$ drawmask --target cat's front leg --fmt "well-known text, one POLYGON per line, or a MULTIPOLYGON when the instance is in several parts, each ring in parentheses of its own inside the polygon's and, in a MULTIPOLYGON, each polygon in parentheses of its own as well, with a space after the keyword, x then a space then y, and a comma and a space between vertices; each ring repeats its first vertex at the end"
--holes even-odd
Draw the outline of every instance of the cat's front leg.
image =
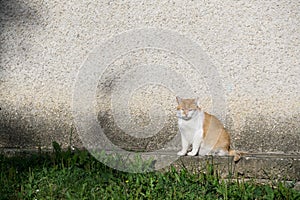
POLYGON ((203 132, 202 130, 196 133, 195 134, 193 138, 192 149, 192 151, 188 153, 189 156, 193 156, 197 155, 197 154, 199 151, 202 141, 203 132))
POLYGON ((192 151, 188 153, 189 156, 193 156, 197 155, 197 154, 199 150, 201 145, 201 141, 194 141, 192 145, 192 151))
POLYGON ((190 144, 189 143, 183 135, 181 134, 182 149, 182 150, 177 153, 178 156, 182 156, 186 155, 188 148, 190 144))

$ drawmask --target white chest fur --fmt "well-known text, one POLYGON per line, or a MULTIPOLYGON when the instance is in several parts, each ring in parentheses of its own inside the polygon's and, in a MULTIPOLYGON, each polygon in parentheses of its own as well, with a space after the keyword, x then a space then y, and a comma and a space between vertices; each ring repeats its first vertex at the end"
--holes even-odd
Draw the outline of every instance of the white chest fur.
POLYGON ((202 140, 203 140, 203 130, 204 116, 204 112, 202 111, 196 110, 192 117, 188 120, 182 119, 183 118, 178 118, 178 121, 179 129, 182 135, 187 141, 189 143, 193 143, 193 142, 196 138, 202 140))

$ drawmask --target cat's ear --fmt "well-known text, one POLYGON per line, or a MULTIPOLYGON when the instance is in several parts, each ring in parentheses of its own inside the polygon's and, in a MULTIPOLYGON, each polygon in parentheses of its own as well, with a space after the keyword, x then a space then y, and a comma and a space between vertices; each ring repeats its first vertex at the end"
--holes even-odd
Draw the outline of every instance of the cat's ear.
POLYGON ((178 96, 176 96, 177 103, 180 104, 182 100, 182 98, 178 96))
POLYGON ((201 108, 200 98, 198 96, 195 100, 195 103, 198 108, 201 108))

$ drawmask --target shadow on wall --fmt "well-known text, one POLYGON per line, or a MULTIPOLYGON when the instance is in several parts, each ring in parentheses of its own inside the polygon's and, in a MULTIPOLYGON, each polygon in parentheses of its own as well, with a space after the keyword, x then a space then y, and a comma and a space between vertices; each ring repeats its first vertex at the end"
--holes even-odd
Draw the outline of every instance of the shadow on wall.
POLYGON ((39 15, 37 10, 31 7, 29 7, 28 3, 24 2, 20 0, 0 0, 0 13, 1 25, 2 27, 9 24, 14 22, 16 23, 21 22, 25 24, 34 24, 38 23, 40 19, 40 15, 39 15))
POLYGON ((245 121, 246 122, 241 133, 242 138, 236 142, 237 149, 244 149, 251 152, 271 152, 282 153, 299 154, 300 152, 300 115, 293 115, 287 118, 277 118, 276 122, 272 121, 267 117, 263 116, 257 116, 257 118, 246 118, 245 121))
POLYGON ((8 113, 12 111, 6 111, 7 107, 5 105, 4 109, 1 108, 0 121, 0 148, 20 148, 28 146, 32 146, 38 142, 33 139, 33 133, 30 127, 32 127, 28 121, 25 121, 22 117, 22 116, 11 113, 8 113))
MULTIPOLYGON (((116 123, 113 118, 111 111, 106 112, 98 112, 98 118, 100 125, 104 132, 107 138, 115 145, 129 151, 136 151, 149 152, 153 151, 158 150, 165 147, 166 143, 170 141, 176 135, 178 131, 177 130, 176 121, 173 116, 169 116, 165 123, 171 126, 164 126, 159 132, 152 136, 145 138, 137 138, 125 133, 116 123)), ((175 146, 174 149, 178 149, 175 146)), ((180 146, 180 143, 177 144, 180 146)))
MULTIPOLYGON (((5 82, 10 78, 9 76, 12 66, 9 65, 9 59, 13 56, 19 56, 15 55, 3 56, 9 52, 19 52, 17 51, 11 51, 12 48, 18 47, 18 44, 11 44, 16 42, 11 37, 11 32, 18 36, 16 31, 22 30, 23 27, 28 27, 32 26, 36 27, 41 24, 41 18, 37 9, 31 7, 28 3, 22 1, 14 0, 0 0, 0 55, 1 59, 0 64, 0 88, 5 87, 5 82)), ((30 127, 30 123, 28 123, 28 119, 24 121, 24 116, 19 116, 17 108, 9 104, 9 99, 5 99, 5 95, 0 91, 1 95, 0 96, 0 147, 10 147, 31 146, 37 142, 32 139, 32 132, 29 127, 30 127)))

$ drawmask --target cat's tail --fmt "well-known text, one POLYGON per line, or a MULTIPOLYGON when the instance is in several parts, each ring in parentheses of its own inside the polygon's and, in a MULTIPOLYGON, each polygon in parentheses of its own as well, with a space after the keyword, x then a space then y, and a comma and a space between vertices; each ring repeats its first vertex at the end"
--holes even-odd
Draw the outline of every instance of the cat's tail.
POLYGON ((234 162, 238 162, 241 158, 243 156, 248 153, 246 152, 244 152, 230 149, 229 152, 229 154, 230 156, 234 156, 234 162))

